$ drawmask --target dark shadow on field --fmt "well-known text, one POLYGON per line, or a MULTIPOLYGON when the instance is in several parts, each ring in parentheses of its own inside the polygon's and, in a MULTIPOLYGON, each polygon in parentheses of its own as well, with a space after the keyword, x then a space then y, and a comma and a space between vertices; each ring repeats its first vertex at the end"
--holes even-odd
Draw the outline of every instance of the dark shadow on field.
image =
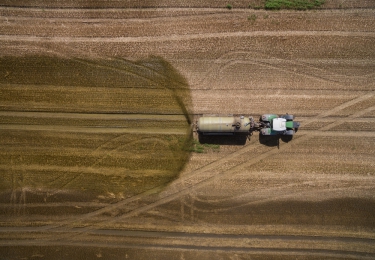
POLYGON ((246 135, 205 135, 199 134, 198 139, 199 137, 199 143, 204 144, 224 145, 245 145, 248 138, 248 136, 246 135))
POLYGON ((293 136, 288 135, 275 135, 271 136, 269 135, 265 135, 259 134, 259 142, 262 144, 271 147, 277 146, 279 148, 280 140, 285 143, 286 143, 290 142, 293 138, 293 136))
MULTIPOLYGON (((201 197, 201 201, 195 201, 194 206, 198 209, 203 209, 206 211, 199 215, 201 221, 207 223, 224 224, 228 222, 228 219, 239 225, 273 225, 277 222, 277 225, 322 225, 348 227, 364 227, 375 228, 375 222, 373 217, 375 213, 375 199, 343 197, 324 199, 318 201, 310 200, 276 200, 253 204, 243 201, 224 201, 219 204, 205 201, 205 197, 201 197), (214 211, 218 208, 222 210, 220 214, 214 211)), ((324 198, 323 194, 320 198, 324 198)))
POLYGON ((282 141, 286 143, 290 142, 293 138, 293 136, 287 135, 283 136, 280 137, 280 138, 282 141))
MULTIPOLYGON (((0 102, 4 111, 18 111, 16 119, 20 125, 36 125, 41 128, 34 132, 23 129, 0 131, 0 146, 5 148, 0 161, 9 168, 3 172, 0 181, 0 190, 14 204, 24 201, 49 202, 72 200, 70 194, 74 194, 74 202, 99 197, 101 201, 113 201, 156 189, 161 190, 177 178, 189 159, 192 136, 191 131, 191 112, 192 102, 188 82, 172 64, 160 57, 151 56, 145 60, 133 61, 119 58, 105 59, 85 59, 73 57, 45 56, 30 55, 21 57, 11 56, 0 57, 0 76, 1 91, 0 102), (125 119, 113 120, 109 115, 125 115, 125 119), (21 111, 31 116, 22 116, 21 111), (60 114, 69 115, 62 119, 60 114), (23 192, 26 186, 29 192, 23 192), (15 145, 19 149, 11 149, 15 145), (131 131, 117 131, 122 129, 131 131), (137 129, 144 130, 138 133, 137 129)), ((13 119, 11 114, 3 117, 11 123, 13 119)))

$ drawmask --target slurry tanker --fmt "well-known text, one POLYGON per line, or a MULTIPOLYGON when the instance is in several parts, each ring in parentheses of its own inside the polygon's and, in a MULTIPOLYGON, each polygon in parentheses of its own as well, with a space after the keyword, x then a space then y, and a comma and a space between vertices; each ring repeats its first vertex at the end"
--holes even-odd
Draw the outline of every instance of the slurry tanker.
POLYGON ((274 114, 263 114, 257 123, 252 117, 238 116, 203 116, 198 119, 196 123, 196 129, 199 134, 208 135, 229 135, 242 134, 251 135, 255 131, 259 131, 263 135, 294 135, 301 123, 294 121, 293 115, 286 114, 281 116, 274 114))

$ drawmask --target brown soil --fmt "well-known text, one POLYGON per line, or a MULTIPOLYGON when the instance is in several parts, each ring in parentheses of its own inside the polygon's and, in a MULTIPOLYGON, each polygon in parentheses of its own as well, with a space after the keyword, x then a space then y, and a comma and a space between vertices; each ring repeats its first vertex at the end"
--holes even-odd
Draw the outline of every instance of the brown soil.
MULTIPOLYGON (((248 8, 250 2, 232 1, 233 9, 227 10, 225 1, 138 1, 19 1, 6 1, 0 8, 0 159, 0 255, 6 258, 83 259, 101 258, 112 259, 290 259, 373 259, 375 255, 375 148, 375 48, 375 6, 373 1, 327 1, 322 9, 308 12, 292 11, 270 12, 248 8), (293 114, 302 125, 292 140, 260 137, 256 132, 250 139, 223 137, 202 138, 201 143, 209 143, 202 153, 188 154, 192 119, 204 114, 242 114, 257 117, 264 113, 287 113, 293 114)), ((262 1, 250 1, 254 7, 262 1)))

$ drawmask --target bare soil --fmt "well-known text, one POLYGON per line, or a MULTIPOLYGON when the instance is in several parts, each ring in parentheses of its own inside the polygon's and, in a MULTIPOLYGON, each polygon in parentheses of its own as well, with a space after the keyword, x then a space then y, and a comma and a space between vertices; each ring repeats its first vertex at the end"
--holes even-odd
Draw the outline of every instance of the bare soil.
POLYGON ((225 1, 71 1, 18 1, 4 1, 0 8, 0 190, 0 255, 7 259, 91 259, 95 258, 118 259, 291 259, 375 259, 375 253, 375 47, 375 5, 373 1, 328 1, 320 10, 271 12, 251 9, 262 1, 232 1, 233 9, 227 10, 225 1), (249 139, 238 137, 199 138, 200 142, 220 145, 220 149, 205 148, 204 153, 189 153, 194 119, 204 114, 240 114, 257 117, 264 113, 293 114, 302 126, 292 139, 262 137, 256 133, 249 139))

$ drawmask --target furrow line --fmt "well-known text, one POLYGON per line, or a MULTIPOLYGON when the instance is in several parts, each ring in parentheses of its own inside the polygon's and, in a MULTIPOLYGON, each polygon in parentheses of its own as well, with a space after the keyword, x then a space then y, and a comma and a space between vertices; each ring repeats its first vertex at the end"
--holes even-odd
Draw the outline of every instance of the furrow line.
POLYGON ((102 43, 127 43, 158 42, 190 40, 195 40, 213 38, 240 37, 255 37, 259 36, 268 37, 287 37, 300 36, 323 37, 321 36, 332 37, 336 36, 343 37, 366 37, 375 38, 375 32, 361 32, 329 31, 252 31, 250 32, 235 32, 213 33, 194 34, 184 35, 171 35, 165 36, 143 37, 144 36, 136 37, 41 37, 17 35, 9 36, 11 35, 0 35, 0 41, 35 42, 58 42, 67 43, 69 42, 82 43, 88 42, 93 43, 97 42, 102 43))
POLYGON ((36 246, 47 247, 55 246, 88 247, 105 248, 134 249, 147 249, 152 250, 175 251, 182 252, 189 250, 214 252, 235 253, 244 253, 268 255, 276 255, 300 256, 335 257, 346 259, 373 259, 375 256, 374 252, 368 252, 340 249, 327 249, 323 247, 319 248, 300 248, 295 246, 296 241, 302 244, 308 242, 305 240, 297 240, 292 237, 289 241, 287 240, 283 242, 293 244, 293 247, 267 247, 267 241, 264 240, 265 246, 257 245, 259 246, 228 246, 208 245, 182 244, 138 244, 114 242, 107 241, 104 245, 102 242, 90 241, 74 241, 70 242, 57 240, 46 240, 42 239, 34 240, 4 240, 0 241, 0 247, 18 246, 36 246))
POLYGON ((16 130, 31 131, 45 131, 66 132, 89 133, 110 133, 125 134, 129 133, 136 134, 151 134, 162 135, 169 134, 182 135, 186 135, 186 128, 177 129, 153 128, 134 128, 114 127, 108 128, 110 127, 77 127, 73 126, 51 125, 21 125, 15 124, 17 125, 7 124, 0 124, 0 130, 13 130, 18 131, 16 130))

